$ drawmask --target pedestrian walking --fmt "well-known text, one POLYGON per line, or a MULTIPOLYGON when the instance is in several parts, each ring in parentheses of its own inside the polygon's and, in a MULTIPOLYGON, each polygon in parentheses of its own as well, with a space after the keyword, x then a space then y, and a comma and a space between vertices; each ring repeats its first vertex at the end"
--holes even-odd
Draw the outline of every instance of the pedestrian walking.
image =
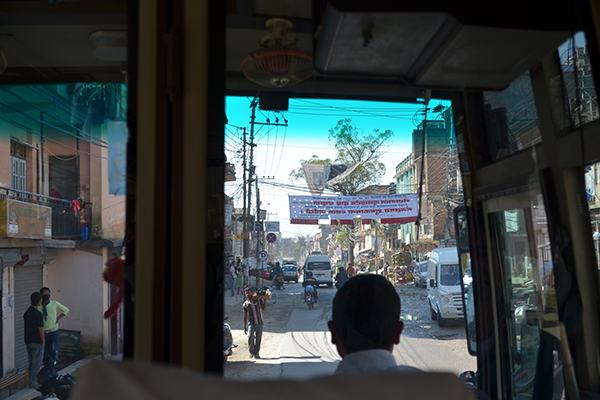
POLYGON ((57 301, 50 300, 51 295, 50 288, 44 287, 39 291, 42 297, 41 310, 43 317, 45 340, 44 356, 55 358, 56 353, 60 348, 60 338, 58 321, 67 315, 69 311, 68 308, 57 301))
POLYGON ((335 287, 339 290, 342 286, 349 278, 346 272, 343 267, 340 267, 338 272, 335 278, 336 282, 335 287))
POLYGON ((253 290, 250 288, 246 288, 244 292, 247 300, 243 304, 243 313, 244 333, 248 334, 249 358, 261 359, 260 355, 259 355, 264 323, 262 312, 267 310, 267 301, 264 299, 260 299, 254 296, 253 290))
POLYGON ((44 326, 42 313, 38 309, 42 302, 42 295, 38 292, 33 292, 30 297, 30 306, 24 314, 24 341, 26 345, 28 357, 29 375, 29 388, 36 388, 39 386, 36 382, 36 377, 42 365, 45 344, 44 326))
POLYGON ((235 296, 235 291, 237 278, 237 274, 235 268, 235 263, 231 262, 229 270, 229 285, 231 289, 231 297, 235 296))
POLYGON ((354 273, 354 269, 351 262, 350 264, 349 262, 348 267, 346 272, 347 272, 348 277, 350 277, 354 276, 355 272, 354 273))
POLYGON ((244 276, 242 269, 238 268, 237 272, 236 285, 236 300, 237 302, 239 296, 243 299, 244 276))

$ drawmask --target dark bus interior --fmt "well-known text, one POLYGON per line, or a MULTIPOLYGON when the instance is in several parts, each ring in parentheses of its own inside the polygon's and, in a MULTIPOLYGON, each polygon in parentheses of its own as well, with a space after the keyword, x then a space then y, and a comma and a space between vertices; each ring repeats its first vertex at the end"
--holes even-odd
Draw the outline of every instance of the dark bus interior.
MULTIPOLYGON (((600 8, 596 2, 586 0, 421 2, 335 0, 12 0, 0 2, 1 85, 94 82, 126 83, 129 92, 128 105, 126 272, 126 297, 124 305, 124 356, 136 361, 172 364, 203 372, 222 373, 223 268, 224 96, 255 96, 278 107, 291 98, 354 99, 414 103, 436 99, 452 101, 465 201, 457 228, 462 271, 471 266, 473 317, 468 349, 477 356, 477 386, 491 398, 557 398, 553 386, 561 384, 568 398, 598 398, 600 391, 600 325, 598 264, 592 236, 584 175, 587 167, 600 161, 598 106, 594 96, 596 114, 586 120, 568 100, 559 47, 583 31, 591 65, 600 65, 600 8), (300 70, 268 86, 255 81, 273 78, 258 74, 253 82, 242 73, 241 62, 257 48, 256 40, 268 33, 266 23, 274 17, 292 21, 298 50, 312 68, 307 79, 300 70), (525 78, 529 84, 539 126, 516 140, 505 109, 494 105, 495 98, 525 78), (524 318, 534 318, 539 327, 535 341, 535 387, 519 388, 515 364, 526 356, 511 305, 526 298, 539 305, 523 311, 524 318), (533 266, 540 258, 536 249, 550 242, 555 274, 541 285, 528 285, 516 275, 518 262, 533 266), (545 241, 537 240, 543 230, 545 241)), ((593 75, 588 84, 597 88, 600 80, 593 75)))

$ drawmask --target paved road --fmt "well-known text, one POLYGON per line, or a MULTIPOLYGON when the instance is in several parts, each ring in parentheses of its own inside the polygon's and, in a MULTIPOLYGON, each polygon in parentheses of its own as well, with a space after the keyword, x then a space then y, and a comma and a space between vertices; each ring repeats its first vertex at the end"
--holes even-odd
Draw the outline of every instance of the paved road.
MULTIPOLYGON (((303 379, 333 373, 340 359, 327 328, 327 322, 331 317, 331 305, 336 288, 319 288, 319 302, 314 309, 310 310, 301 302, 301 284, 286 284, 286 290, 276 291, 277 299, 272 301, 265 315, 266 325, 261 354, 263 358, 256 361, 247 359, 247 351, 246 338, 241 329, 241 324, 232 320, 232 328, 234 332, 234 341, 239 344, 225 367, 225 378, 240 380, 273 379, 303 379)), ((457 375, 466 370, 474 370, 476 366, 476 359, 467 353, 464 335, 464 329, 458 322, 441 329, 429 319, 429 310, 426 302, 425 289, 416 288, 410 283, 397 288, 400 294, 403 304, 402 312, 406 327, 401 339, 401 344, 395 347, 394 354, 398 363, 417 367, 423 370, 441 370, 453 372, 457 375)), ((242 307, 236 302, 235 307, 242 307)))

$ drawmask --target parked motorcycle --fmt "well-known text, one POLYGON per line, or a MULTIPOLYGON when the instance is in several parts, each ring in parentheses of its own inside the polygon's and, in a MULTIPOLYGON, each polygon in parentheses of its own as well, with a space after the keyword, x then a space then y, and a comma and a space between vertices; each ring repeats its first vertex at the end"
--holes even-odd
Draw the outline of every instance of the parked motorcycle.
POLYGON ((304 296, 305 300, 306 305, 307 303, 308 309, 312 309, 314 307, 315 299, 314 289, 311 285, 307 285, 305 288, 304 296))
POLYGON ((235 346, 233 342, 233 338, 231 328, 228 322, 230 321, 229 317, 225 317, 223 325, 223 353, 224 361, 227 361, 227 358, 232 355, 232 350, 235 346))
POLYGON ((61 400, 65 400, 69 398, 71 390, 76 383, 70 374, 62 375, 58 375, 56 371, 56 367, 58 356, 58 351, 55 351, 54 356, 45 356, 43 362, 43 367, 36 376, 36 380, 41 385, 37 390, 43 395, 34 399, 35 400, 39 400, 47 398, 57 398, 61 400))

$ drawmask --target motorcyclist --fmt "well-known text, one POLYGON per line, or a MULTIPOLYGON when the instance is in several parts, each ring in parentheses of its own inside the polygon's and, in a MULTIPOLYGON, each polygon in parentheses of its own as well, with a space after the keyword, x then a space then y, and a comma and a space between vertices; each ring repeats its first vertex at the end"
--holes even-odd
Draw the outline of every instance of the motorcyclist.
POLYGON ((313 277, 313 273, 310 271, 305 272, 305 277, 303 281, 303 286, 305 289, 305 293, 306 291, 306 287, 310 285, 311 286, 313 287, 313 291, 315 300, 316 303, 318 300, 318 296, 317 289, 318 281, 313 277))
MULTIPOLYGON (((284 279, 283 275, 283 271, 279 262, 276 262, 272 281, 272 285, 275 286, 275 281, 278 277, 280 278, 282 283, 283 283, 284 279)), ((283 284, 282 287, 283 289, 283 284)))

